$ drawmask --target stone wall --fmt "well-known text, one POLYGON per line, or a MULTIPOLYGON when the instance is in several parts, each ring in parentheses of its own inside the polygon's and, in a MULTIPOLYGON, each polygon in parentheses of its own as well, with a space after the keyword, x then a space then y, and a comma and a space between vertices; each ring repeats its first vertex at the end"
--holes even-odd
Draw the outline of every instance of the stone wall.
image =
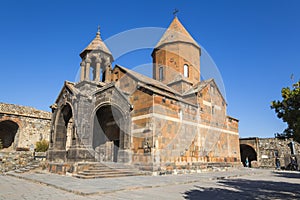
MULTIPOLYGON (((277 151, 280 158, 280 162, 282 167, 286 167, 287 166, 289 161, 285 161, 285 157, 290 157, 291 153, 291 149, 289 144, 291 143, 291 140, 287 139, 269 138, 260 138, 258 141, 259 153, 258 158, 261 167, 275 167, 275 155, 277 151)), ((295 146, 295 154, 298 155, 300 154, 300 144, 296 142, 294 142, 295 146)))
POLYGON ((239 151, 238 120, 226 116, 226 105, 223 101, 223 99, 217 91, 211 94, 207 91, 211 88, 209 83, 206 90, 199 100, 200 106, 206 109, 200 110, 197 105, 193 105, 163 96, 159 94, 149 94, 144 91, 137 90, 129 99, 133 105, 134 109, 131 114, 132 120, 133 154, 133 163, 137 165, 152 165, 154 170, 158 167, 162 168, 171 163, 176 167, 181 167, 193 163, 204 163, 208 162, 215 163, 239 163, 240 160, 239 151), (151 148, 151 152, 145 152, 145 144, 151 148), (214 113, 212 113, 212 105, 216 108, 214 113), (204 98, 207 103, 203 104, 204 98))
POLYGON ((48 141, 49 139, 50 127, 51 117, 51 113, 49 112, 38 110, 34 108, 25 106, 16 105, 12 104, 0 103, 0 119, 1 135, 10 134, 10 126, 3 127, 5 122, 9 122, 17 125, 17 131, 13 138, 13 142, 10 148, 14 149, 21 148, 30 148, 34 147, 35 143, 40 140, 44 139, 48 141))
POLYGON ((0 151, 0 174, 3 173, 14 170, 19 170, 17 169, 23 168, 34 163, 34 161, 33 152, 27 151, 19 151, 21 152, 16 151, 8 152, 0 151))
MULTIPOLYGON (((242 162, 245 162, 245 156, 249 157, 252 167, 275 168, 275 159, 277 154, 281 162, 280 163, 282 168, 286 168, 290 162, 290 158, 292 154, 290 145, 293 140, 291 139, 268 138, 257 138, 241 138, 240 141, 241 150, 241 154, 245 153, 245 155, 241 155, 242 159, 242 162), (251 152, 255 153, 257 155, 251 155, 251 152), (246 148, 248 148, 248 152, 246 152, 246 148), (250 152, 249 149, 253 149, 250 152), (242 151, 244 147, 244 152, 242 151)), ((295 150, 294 154, 298 160, 298 165, 300 162, 300 144, 294 141, 294 146, 295 150)))

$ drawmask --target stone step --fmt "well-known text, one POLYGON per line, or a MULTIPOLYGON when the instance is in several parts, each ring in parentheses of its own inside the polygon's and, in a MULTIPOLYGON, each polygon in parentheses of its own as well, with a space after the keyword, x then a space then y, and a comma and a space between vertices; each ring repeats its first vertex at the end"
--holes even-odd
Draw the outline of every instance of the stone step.
POLYGON ((127 165, 123 163, 108 162, 104 162, 106 163, 100 163, 103 165, 109 167, 116 167, 125 168, 129 168, 132 166, 128 165, 127 165))
POLYGON ((99 162, 87 162, 85 163, 78 163, 78 166, 107 166, 99 162))
POLYGON ((78 170, 77 174, 73 175, 74 177, 81 178, 89 179, 94 178, 107 178, 116 177, 133 176, 146 175, 135 168, 131 166, 127 166, 121 163, 87 163, 85 164, 83 163, 77 166, 82 170, 78 170))
POLYGON ((30 170, 35 169, 35 168, 31 166, 27 166, 24 168, 30 170))
POLYGON ((129 175, 134 175, 137 173, 127 172, 111 172, 101 173, 85 172, 78 172, 77 175, 93 176, 114 176, 118 177, 116 176, 129 175))
POLYGON ((110 169, 112 168, 104 167, 89 167, 88 170, 94 170, 92 169, 99 170, 103 170, 110 169))
POLYGON ((85 163, 87 164, 82 163, 78 164, 78 167, 87 166, 91 168, 100 168, 98 169, 105 168, 109 168, 118 169, 116 168, 126 169, 130 168, 135 169, 135 168, 129 165, 124 164, 122 163, 106 162, 102 163, 96 162, 97 163, 91 162, 93 163, 85 163))
POLYGON ((141 173, 141 171, 129 169, 117 169, 106 168, 106 169, 97 170, 99 169, 93 169, 83 170, 79 172, 83 172, 100 173, 98 174, 103 173, 118 173, 122 172, 127 173, 141 173))
POLYGON ((127 172, 138 173, 139 171, 128 170, 124 169, 105 169, 101 170, 95 169, 91 169, 89 170, 83 170, 83 172, 88 172, 99 173, 103 173, 118 172, 127 172))
POLYGON ((19 168, 18 171, 21 171, 19 173, 27 172, 31 170, 24 168, 19 168))
POLYGON ((135 176, 139 176, 135 174, 106 174, 90 175, 83 175, 77 174, 75 175, 74 176, 74 177, 84 179, 88 179, 103 178, 116 178, 120 177, 135 176))
POLYGON ((101 171, 110 170, 127 170, 134 171, 138 171, 138 169, 134 168, 129 168, 121 167, 123 168, 119 167, 99 167, 101 168, 97 167, 90 167, 86 170, 97 170, 101 171))

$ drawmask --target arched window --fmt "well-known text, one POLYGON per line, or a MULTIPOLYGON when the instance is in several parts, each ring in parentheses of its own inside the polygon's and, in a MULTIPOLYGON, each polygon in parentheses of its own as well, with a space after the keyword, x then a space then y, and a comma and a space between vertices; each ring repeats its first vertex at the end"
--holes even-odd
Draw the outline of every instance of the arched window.
POLYGON ((159 80, 162 81, 164 79, 163 74, 163 67, 159 67, 159 80))
POLYGON ((186 64, 184 64, 184 77, 187 77, 185 78, 189 77, 189 66, 186 64))

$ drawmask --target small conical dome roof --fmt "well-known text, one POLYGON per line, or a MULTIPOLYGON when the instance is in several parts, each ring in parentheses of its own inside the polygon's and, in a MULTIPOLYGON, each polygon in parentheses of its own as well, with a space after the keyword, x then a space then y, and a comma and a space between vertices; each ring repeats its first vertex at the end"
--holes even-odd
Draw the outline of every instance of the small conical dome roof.
POLYGON ((100 34, 100 30, 98 26, 98 32, 97 30, 96 36, 91 42, 80 54, 80 55, 83 59, 84 55, 84 53, 87 52, 97 50, 97 51, 101 51, 106 53, 112 57, 112 54, 108 48, 102 40, 100 34))
POLYGON ((201 48, 200 47, 198 44, 192 37, 184 27, 176 16, 175 16, 173 20, 168 28, 158 43, 155 47, 155 49, 160 47, 166 44, 170 43, 179 42, 183 42, 190 43, 197 47, 197 48, 201 48))

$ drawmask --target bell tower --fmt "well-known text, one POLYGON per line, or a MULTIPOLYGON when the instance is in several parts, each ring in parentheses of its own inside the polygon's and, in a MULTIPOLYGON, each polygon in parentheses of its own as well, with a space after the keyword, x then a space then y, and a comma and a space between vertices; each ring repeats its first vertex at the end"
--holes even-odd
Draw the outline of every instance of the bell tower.
POLYGON ((173 20, 158 43, 155 47, 152 53, 153 63, 153 78, 162 82, 166 84, 171 84, 175 81, 182 80, 193 85, 200 81, 200 62, 201 48, 184 27, 176 16, 175 16, 173 20))
POLYGON ((80 65, 81 66, 80 81, 93 81, 97 82, 101 81, 106 82, 110 82, 111 78, 111 64, 113 61, 113 57, 110 51, 102 40, 100 34, 100 29, 98 25, 98 30, 96 34, 96 36, 92 41, 80 54, 82 61, 80 65), (101 76, 102 74, 102 80, 100 80, 101 76))

